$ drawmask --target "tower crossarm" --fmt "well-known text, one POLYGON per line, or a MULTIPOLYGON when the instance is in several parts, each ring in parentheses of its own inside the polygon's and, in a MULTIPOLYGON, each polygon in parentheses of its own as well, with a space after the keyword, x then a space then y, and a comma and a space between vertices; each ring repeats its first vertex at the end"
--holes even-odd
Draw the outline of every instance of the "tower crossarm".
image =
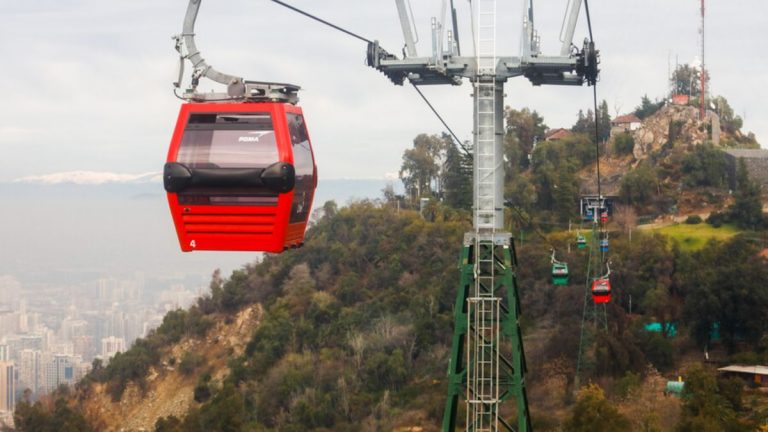
MULTIPOLYGON (((592 84, 597 79, 597 53, 589 43, 585 43, 584 48, 568 56, 546 56, 530 57, 524 61, 518 56, 501 56, 497 58, 496 69, 496 80, 503 82, 510 78, 524 76, 530 80, 533 85, 582 85, 586 82, 592 84)), ((445 56, 436 64, 433 57, 416 57, 401 59, 382 48, 377 42, 368 45, 367 65, 378 70, 388 77, 395 84, 402 85, 406 79, 417 85, 434 85, 443 84, 460 85, 463 78, 474 79, 478 76, 477 57, 453 56, 445 56)))

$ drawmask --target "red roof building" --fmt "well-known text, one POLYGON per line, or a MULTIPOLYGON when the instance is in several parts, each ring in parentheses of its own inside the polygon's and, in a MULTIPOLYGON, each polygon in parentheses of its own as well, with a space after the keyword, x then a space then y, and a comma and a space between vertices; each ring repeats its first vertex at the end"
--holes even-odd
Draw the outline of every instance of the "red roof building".
POLYGON ((611 121, 611 136, 621 133, 626 132, 630 132, 638 129, 642 126, 642 121, 634 114, 626 114, 618 117, 611 121))
POLYGON ((556 141, 561 140, 571 135, 572 133, 571 131, 563 128, 559 128, 557 129, 553 129, 548 131, 545 136, 545 141, 556 141))

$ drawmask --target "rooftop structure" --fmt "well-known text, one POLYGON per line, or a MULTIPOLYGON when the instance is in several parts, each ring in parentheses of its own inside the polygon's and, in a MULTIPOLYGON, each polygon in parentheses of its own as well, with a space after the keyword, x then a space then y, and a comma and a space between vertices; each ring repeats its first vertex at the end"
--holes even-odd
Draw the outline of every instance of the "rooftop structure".
POLYGON ((742 375, 751 375, 755 383, 756 384, 764 387, 768 387, 768 366, 754 365, 732 365, 726 367, 718 368, 719 372, 742 375))
POLYGON ((728 171, 729 185, 731 189, 735 189, 736 185, 736 176, 739 164, 738 161, 740 159, 744 160, 750 179, 757 182, 764 187, 768 187, 768 150, 762 149, 730 149, 725 150, 728 167, 728 171))

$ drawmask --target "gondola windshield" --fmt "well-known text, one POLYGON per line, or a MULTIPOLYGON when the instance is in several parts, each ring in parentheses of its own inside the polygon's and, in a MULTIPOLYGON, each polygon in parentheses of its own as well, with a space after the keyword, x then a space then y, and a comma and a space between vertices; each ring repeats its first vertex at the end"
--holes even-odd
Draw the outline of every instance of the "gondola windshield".
POLYGON ((191 114, 180 145, 177 161, 191 168, 265 168, 278 160, 278 150, 271 115, 267 113, 239 114, 191 114))

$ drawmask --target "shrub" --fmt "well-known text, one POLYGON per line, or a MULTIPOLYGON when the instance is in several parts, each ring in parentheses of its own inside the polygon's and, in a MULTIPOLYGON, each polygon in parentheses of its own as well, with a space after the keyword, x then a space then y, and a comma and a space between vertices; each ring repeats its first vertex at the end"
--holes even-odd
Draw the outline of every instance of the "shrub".
POLYGON ((702 218, 698 215, 691 215, 686 218, 685 223, 688 224, 694 225, 699 224, 703 222, 702 218))
POLYGON ((195 401, 199 403, 203 403, 209 400, 211 396, 211 389, 207 383, 198 383, 194 389, 193 397, 195 401))
POLYGON ((722 226, 726 221, 727 223, 727 218, 725 214, 718 212, 712 212, 707 219, 706 222, 712 226, 718 228, 722 226))
POLYGON ((614 148, 617 154, 623 155, 632 153, 635 145, 635 142, 632 136, 629 133, 625 132, 616 136, 614 143, 614 148))
POLYGON ((201 355, 191 352, 185 352, 180 361, 179 366, 179 372, 184 375, 187 376, 191 375, 197 368, 203 364, 204 359, 201 355))

